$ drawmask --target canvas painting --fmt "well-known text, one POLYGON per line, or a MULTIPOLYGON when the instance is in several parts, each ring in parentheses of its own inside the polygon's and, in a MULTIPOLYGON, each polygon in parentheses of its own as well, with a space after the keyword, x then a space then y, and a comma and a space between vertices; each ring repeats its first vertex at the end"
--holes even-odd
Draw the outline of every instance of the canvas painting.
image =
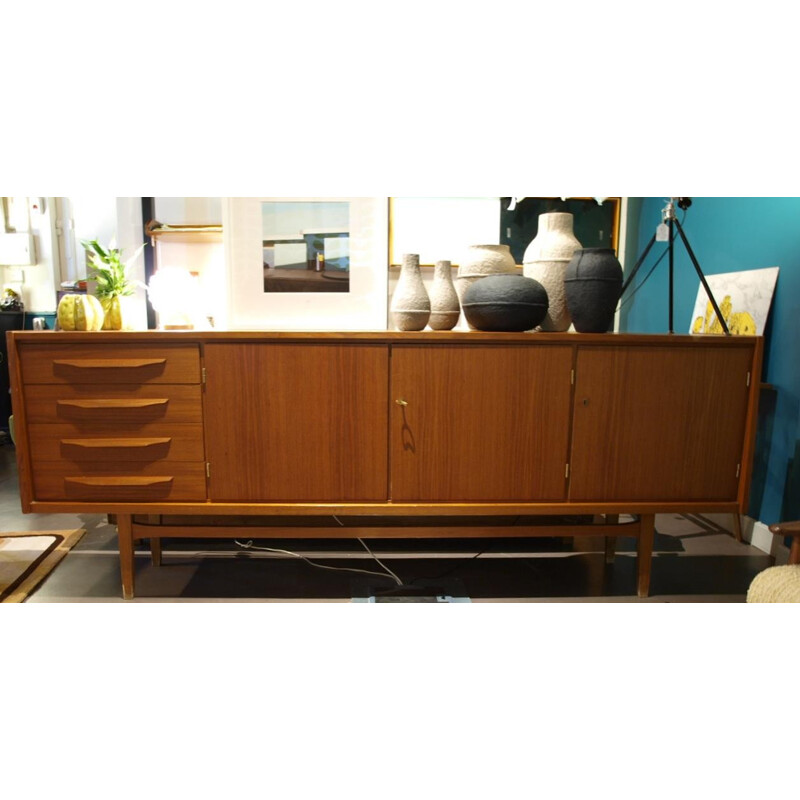
MULTIPOLYGON (((763 336, 779 272, 778 266, 769 268, 705 276, 730 333, 734 335, 754 335, 763 336)), ((692 318, 690 333, 697 334, 720 334, 724 332, 705 290, 701 282, 692 318)))

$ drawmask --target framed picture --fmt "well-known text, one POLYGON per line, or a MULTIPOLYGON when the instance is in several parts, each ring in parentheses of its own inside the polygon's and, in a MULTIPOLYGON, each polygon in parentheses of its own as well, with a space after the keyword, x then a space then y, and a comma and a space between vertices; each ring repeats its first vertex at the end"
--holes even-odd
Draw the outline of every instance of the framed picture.
POLYGON ((223 198, 223 236, 227 269, 226 326, 231 329, 254 330, 385 330, 387 326, 388 254, 388 198, 338 197, 223 198))
MULTIPOLYGON (((760 269, 712 275, 706 275, 706 280, 728 328, 731 335, 764 335, 769 312, 779 273, 779 267, 760 269)), ((723 334, 723 330, 704 288, 700 282, 692 319, 690 334, 723 334)))

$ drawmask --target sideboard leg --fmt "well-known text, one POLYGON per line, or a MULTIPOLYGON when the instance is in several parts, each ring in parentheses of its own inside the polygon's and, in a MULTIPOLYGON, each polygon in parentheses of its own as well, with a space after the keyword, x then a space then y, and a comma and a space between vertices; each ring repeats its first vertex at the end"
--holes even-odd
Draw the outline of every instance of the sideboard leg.
POLYGON ((153 566, 160 567, 162 562, 162 553, 161 538, 151 538, 149 539, 151 554, 151 559, 153 566))
POLYGON ((743 543, 742 523, 740 514, 737 512, 733 515, 734 531, 734 535, 736 542, 743 543))
POLYGON ((120 514, 117 518, 118 537, 123 599, 128 600, 133 599, 134 595, 134 544, 132 526, 132 514, 120 514))
MULTIPOLYGON (((160 567, 162 563, 162 554, 161 537, 150 537, 149 540, 151 555, 151 560, 154 567, 160 567)), ((147 524, 155 526, 161 524, 161 515, 147 515, 147 524)))
POLYGON ((638 547, 638 596, 643 599, 649 596, 651 570, 654 537, 654 529, 655 515, 640 515, 640 529, 638 547))
MULTIPOLYGON (((606 564, 611 564, 615 561, 617 537, 607 536, 605 538, 605 560, 606 564)), ((605 524, 619 524, 619 515, 605 515, 605 524)))

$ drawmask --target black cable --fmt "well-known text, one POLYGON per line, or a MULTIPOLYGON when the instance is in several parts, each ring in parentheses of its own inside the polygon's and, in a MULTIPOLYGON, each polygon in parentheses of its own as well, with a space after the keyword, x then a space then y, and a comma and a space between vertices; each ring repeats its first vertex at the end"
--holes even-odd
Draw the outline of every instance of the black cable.
MULTIPOLYGON (((457 571, 464 566, 464 560, 459 559, 457 565, 441 574, 432 576, 421 576, 412 580, 409 584, 415 584, 424 580, 428 581, 437 580, 448 576, 457 571)), ((469 563, 479 558, 480 556, 485 555, 486 551, 483 551, 478 553, 466 561, 469 563)))

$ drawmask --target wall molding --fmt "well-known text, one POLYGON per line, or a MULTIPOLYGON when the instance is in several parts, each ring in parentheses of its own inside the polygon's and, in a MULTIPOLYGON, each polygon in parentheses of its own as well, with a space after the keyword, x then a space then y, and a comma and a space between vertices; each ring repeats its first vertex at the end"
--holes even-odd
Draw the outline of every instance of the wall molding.
MULTIPOLYGON (((769 526, 746 515, 741 516, 743 540, 752 546, 774 557, 776 565, 784 565, 788 563, 789 549, 785 544, 783 538, 774 534, 769 530, 769 526)), ((696 514, 695 516, 723 531, 733 534, 733 514, 696 514)))

